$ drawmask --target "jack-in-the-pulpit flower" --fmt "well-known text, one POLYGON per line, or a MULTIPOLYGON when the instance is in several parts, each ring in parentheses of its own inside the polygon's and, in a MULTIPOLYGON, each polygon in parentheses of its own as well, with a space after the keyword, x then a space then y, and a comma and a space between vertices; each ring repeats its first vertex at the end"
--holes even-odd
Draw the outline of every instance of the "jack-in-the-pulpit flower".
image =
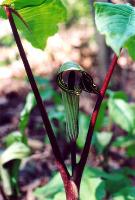
POLYGON ((84 70, 80 65, 74 62, 65 62, 60 68, 57 75, 57 83, 62 90, 62 95, 63 103, 65 108, 66 120, 66 135, 68 140, 74 142, 76 141, 79 133, 78 116, 79 118, 79 97, 81 93, 83 90, 87 92, 92 93, 99 94, 99 91, 97 87, 93 82, 93 78, 86 72, 84 70))

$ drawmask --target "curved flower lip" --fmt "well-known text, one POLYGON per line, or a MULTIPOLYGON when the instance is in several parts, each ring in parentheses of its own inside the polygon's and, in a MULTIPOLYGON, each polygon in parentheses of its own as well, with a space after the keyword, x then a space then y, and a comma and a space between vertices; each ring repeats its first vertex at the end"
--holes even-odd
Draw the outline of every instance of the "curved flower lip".
POLYGON ((62 90, 71 94, 80 95, 82 91, 83 90, 89 93, 92 93, 99 94, 99 90, 97 86, 93 83, 93 78, 86 72, 84 70, 80 65, 74 62, 65 62, 60 68, 57 75, 57 83, 58 85, 62 90), (70 74, 72 77, 71 73, 76 74, 74 75, 78 77, 78 79, 77 83, 74 79, 73 83, 70 83, 71 86, 72 84, 72 88, 70 88, 69 83, 70 79, 69 81, 70 74), (65 75, 68 80, 67 82, 65 81, 64 77, 65 75), (66 73, 69 73, 68 78, 66 73))

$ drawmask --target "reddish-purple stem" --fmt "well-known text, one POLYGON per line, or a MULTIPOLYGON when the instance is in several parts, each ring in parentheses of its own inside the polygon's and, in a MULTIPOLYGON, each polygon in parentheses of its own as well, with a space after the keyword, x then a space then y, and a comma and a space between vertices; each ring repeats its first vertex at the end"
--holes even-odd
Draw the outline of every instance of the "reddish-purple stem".
POLYGON ((98 97, 94 110, 92 114, 90 123, 88 131, 86 140, 83 151, 81 157, 80 161, 77 166, 74 175, 74 179, 79 189, 84 168, 87 161, 88 156, 91 144, 93 133, 99 111, 100 107, 106 91, 111 78, 112 74, 117 63, 118 58, 115 54, 113 58, 113 59, 109 67, 108 71, 104 80, 103 85, 100 91, 100 95, 98 97))
POLYGON ((73 176, 76 165, 76 142, 72 141, 74 142, 71 142, 70 146, 71 152, 71 160, 72 172, 72 176, 73 176))
POLYGON ((2 186, 0 186, 0 193, 3 198, 3 200, 9 200, 6 196, 3 190, 2 186))
POLYGON ((38 89, 32 72, 28 61, 23 47, 17 30, 12 14, 12 9, 9 7, 5 6, 5 10, 10 23, 11 28, 17 45, 19 52, 25 68, 28 78, 32 88, 34 94, 37 102, 37 104, 41 113, 42 119, 48 135, 52 148, 54 154, 57 162, 57 167, 58 165, 59 170, 62 170, 62 173, 63 177, 70 178, 69 173, 66 167, 63 159, 59 148, 57 143, 56 138, 51 125, 49 118, 42 100, 38 89))

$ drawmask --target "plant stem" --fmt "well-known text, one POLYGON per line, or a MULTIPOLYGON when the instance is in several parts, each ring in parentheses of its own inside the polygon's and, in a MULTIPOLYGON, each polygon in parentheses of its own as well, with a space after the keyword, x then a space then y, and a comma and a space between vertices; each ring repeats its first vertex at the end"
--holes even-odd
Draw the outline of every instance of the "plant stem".
POLYGON ((19 200, 19 197, 15 196, 17 195, 13 195, 9 197, 8 200, 19 200))
POLYGON ((4 200, 8 200, 8 199, 5 194, 1 185, 0 186, 0 193, 4 200))
POLYGON ((71 158, 72 172, 72 176, 73 176, 76 165, 76 143, 74 140, 71 144, 71 158))
POLYGON ((86 140, 83 151, 81 157, 80 161, 77 166, 74 175, 74 179, 76 183, 78 188, 80 188, 80 184, 81 180, 85 165, 86 165, 87 160, 91 144, 93 134, 95 125, 96 124, 96 120, 100 109, 101 104, 103 99, 109 83, 113 72, 115 67, 117 63, 118 58, 115 54, 110 65, 108 71, 104 80, 103 85, 100 91, 100 95, 98 96, 94 110, 92 114, 90 123, 87 135, 86 140))
POLYGON ((22 60, 28 77, 30 83, 38 105, 42 118, 43 122, 47 132, 52 148, 54 154, 56 159, 57 165, 59 169, 64 171, 62 172, 66 174, 63 176, 69 177, 69 173, 64 163, 64 161, 61 154, 60 150, 57 143, 56 138, 54 133, 47 113, 39 92, 38 88, 34 79, 33 73, 32 72, 28 61, 22 44, 16 26, 12 15, 12 11, 9 7, 5 6, 5 10, 13 33, 18 49, 22 60))

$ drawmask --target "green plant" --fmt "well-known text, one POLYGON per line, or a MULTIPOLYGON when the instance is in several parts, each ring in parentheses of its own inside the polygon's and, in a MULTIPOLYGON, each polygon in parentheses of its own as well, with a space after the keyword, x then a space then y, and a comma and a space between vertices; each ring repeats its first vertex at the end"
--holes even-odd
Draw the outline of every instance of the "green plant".
POLYGON ((66 6, 68 13, 68 18, 66 24, 68 25, 72 25, 70 24, 77 22, 75 21, 80 21, 78 20, 82 18, 80 17, 83 17, 88 18, 90 10, 90 6, 88 1, 86 0, 81 0, 78 2, 77 0, 73 0, 72 2, 69 0, 63 0, 63 1, 66 6))
MULTIPOLYGON (((95 126, 99 126, 96 122, 98 115, 100 111, 101 104, 105 95, 107 88, 116 65, 121 48, 126 47, 130 55, 135 59, 134 50, 134 37, 135 33, 134 26, 135 21, 134 16, 135 9, 129 5, 116 5, 104 3, 95 3, 96 19, 96 23, 100 32, 106 35, 107 44, 111 46, 116 53, 113 58, 105 78, 100 91, 93 82, 92 77, 88 74, 77 64, 70 62, 63 65, 58 75, 58 81, 59 85, 63 90, 63 97, 66 108, 67 120, 66 122, 67 126, 67 134, 70 140, 71 146, 70 150, 71 154, 72 175, 68 170, 63 159, 53 130, 45 107, 42 100, 37 86, 28 61, 20 39, 17 29, 18 28, 22 31, 25 37, 31 42, 33 46, 42 49, 44 48, 47 38, 57 31, 57 23, 63 21, 65 18, 66 13, 63 5, 60 0, 48 0, 46 1, 42 0, 38 1, 34 0, 30 2, 26 0, 5 0, 1 5, 0 16, 9 20, 14 37, 28 77, 38 106, 40 110, 44 125, 50 141, 56 160, 57 166, 60 172, 64 185, 67 200, 78 200, 79 198, 80 186, 84 169, 88 156, 91 144, 95 126), (85 142, 79 162, 76 162, 76 142, 78 135, 78 111, 79 95, 82 90, 97 94, 97 100, 91 118, 85 142), (76 80, 75 78, 77 75, 79 71, 79 84, 76 85, 76 80), (48 25, 48 20, 50 22, 48 27, 44 26, 45 21, 48 25), (65 74, 67 82, 66 83, 63 74, 65 74), (68 119, 72 116, 72 121, 68 119), (30 32, 32 32, 32 36, 31 38, 30 32), (70 72, 66 74, 67 70, 70 72), (73 124, 74 121, 77 124, 73 124)), ((133 132, 133 124, 134 120, 132 118, 132 111, 123 100, 110 98, 108 102, 112 120, 127 131, 133 132), (114 113, 120 115, 121 112, 119 108, 122 104, 121 110, 124 112, 129 111, 125 114, 130 123, 129 123, 122 117, 125 123, 123 125, 119 119, 115 120, 114 113)), ((123 193, 125 199, 130 192, 132 197, 133 189, 130 183, 125 178, 126 184, 121 186, 127 188, 123 191, 120 186, 121 192, 116 189, 114 193, 116 198, 123 193)), ((94 191, 99 182, 102 186, 102 180, 93 180, 94 191)), ((33 104, 21 115, 26 117, 27 113, 33 108, 33 104)), ((24 121, 25 126, 20 126, 22 133, 28 121, 24 121)), ((118 172, 114 177, 118 180, 118 172)), ((105 185, 113 186, 113 182, 105 185)), ((103 172, 107 180, 108 175, 103 172)), ((100 197, 104 197, 104 190, 100 197)), ((13 153, 13 158, 17 158, 14 155, 13 153)), ((120 181, 122 180, 123 174, 120 179, 120 181)), ((56 199, 61 197, 55 196, 56 199)), ((91 182, 91 179, 87 181, 91 182)))
MULTIPOLYGON (((113 170, 109 173, 104 171, 99 168, 86 167, 84 171, 84 175, 82 179, 82 183, 80 193, 80 200, 86 199, 91 200, 98 200, 103 199, 106 197, 108 199, 110 198, 114 200, 117 199, 121 199, 123 200, 127 198, 128 199, 134 199, 134 188, 131 181, 129 177, 135 177, 135 171, 129 168, 124 168, 121 170, 113 170)), ((43 199, 50 200, 54 200, 61 199, 65 200, 66 198, 64 191, 64 188, 59 174, 57 172, 52 178, 49 183, 42 187, 37 188, 34 193, 36 197, 40 200, 45 200, 43 199)))
POLYGON ((8 196, 12 196, 14 197, 19 195, 19 187, 18 182, 19 174, 19 170, 21 162, 21 160, 28 156, 30 152, 30 150, 26 143, 25 144, 26 139, 24 135, 23 135, 19 132, 13 132, 4 138, 5 148, 5 150, 1 151, 0 156, 0 175, 3 186, 4 193, 8 196))

